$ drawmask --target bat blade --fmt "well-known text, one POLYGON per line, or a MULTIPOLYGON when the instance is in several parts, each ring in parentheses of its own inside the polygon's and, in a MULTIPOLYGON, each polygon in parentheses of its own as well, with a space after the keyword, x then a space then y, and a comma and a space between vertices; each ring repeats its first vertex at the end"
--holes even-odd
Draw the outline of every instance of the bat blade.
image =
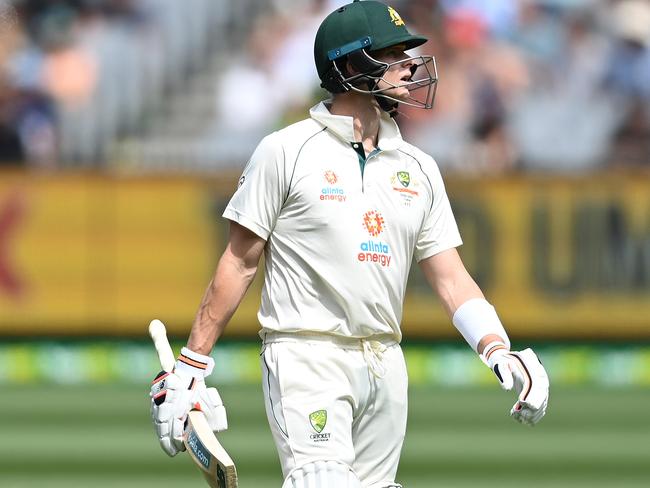
POLYGON ((189 413, 187 426, 184 437, 184 443, 188 452, 195 463, 201 470, 210 487, 215 488, 238 488, 237 474, 235 465, 231 458, 216 438, 202 412, 197 410, 193 410, 189 413))

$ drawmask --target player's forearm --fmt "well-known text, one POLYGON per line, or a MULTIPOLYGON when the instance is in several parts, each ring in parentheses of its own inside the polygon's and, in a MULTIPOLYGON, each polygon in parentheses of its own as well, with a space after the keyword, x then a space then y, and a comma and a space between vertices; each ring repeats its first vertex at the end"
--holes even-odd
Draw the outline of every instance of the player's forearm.
POLYGON ((245 262, 226 250, 219 263, 215 275, 208 286, 199 306, 188 341, 187 347, 193 351, 201 354, 208 355, 242 300, 254 277, 257 269, 257 261, 253 264, 245 262))
POLYGON ((428 282, 440 299, 443 306, 449 317, 452 318, 456 310, 464 303, 474 298, 484 298, 483 293, 464 266, 455 248, 449 249, 426 259, 420 262, 420 266, 428 282))
POLYGON ((509 346, 509 339, 493 307, 486 300, 481 290, 464 266, 455 249, 451 249, 423 260, 420 264, 425 276, 441 300, 443 306, 454 324, 473 349, 480 354, 487 345, 492 342, 502 342, 509 346))
POLYGON ((463 304, 472 299, 485 297, 478 285, 464 268, 459 268, 457 272, 445 280, 438 280, 436 283, 436 291, 448 316, 452 318, 457 309, 463 304))
MULTIPOLYGON (((450 280, 438 293, 449 316, 453 320, 454 315, 460 306, 474 299, 485 299, 484 295, 471 276, 463 269, 455 280, 450 280)), ((507 337, 501 337, 506 335, 490 333, 485 335, 478 341, 477 352, 481 355, 485 346, 493 342, 507 342, 507 337)))

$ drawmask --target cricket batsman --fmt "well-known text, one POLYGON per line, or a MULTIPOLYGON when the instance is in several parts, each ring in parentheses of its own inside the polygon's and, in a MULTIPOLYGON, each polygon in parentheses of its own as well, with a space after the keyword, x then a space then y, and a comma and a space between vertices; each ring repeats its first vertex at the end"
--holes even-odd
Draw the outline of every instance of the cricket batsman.
POLYGON ((209 354, 246 293, 264 252, 264 283, 258 316, 262 342, 261 363, 266 412, 284 475, 283 488, 376 488, 401 487, 395 480, 407 419, 407 370, 400 345, 402 310, 410 266, 414 258, 460 333, 507 391, 514 388, 518 397, 510 413, 515 420, 532 426, 545 415, 550 382, 533 350, 511 351, 509 338, 496 312, 466 270, 456 249, 462 243, 437 164, 431 157, 402 139, 395 117, 401 104, 431 109, 438 77, 433 56, 405 54, 428 40, 410 33, 397 11, 379 1, 355 1, 332 12, 320 25, 314 44, 315 63, 322 85, 332 97, 310 109, 309 118, 266 136, 254 152, 223 215, 230 221, 229 241, 202 300, 187 342, 167 380, 167 394, 152 396, 152 416, 161 446, 171 457, 182 449, 183 422, 189 410, 199 404, 214 431, 227 429, 226 414, 217 390, 204 385, 215 364, 209 354))

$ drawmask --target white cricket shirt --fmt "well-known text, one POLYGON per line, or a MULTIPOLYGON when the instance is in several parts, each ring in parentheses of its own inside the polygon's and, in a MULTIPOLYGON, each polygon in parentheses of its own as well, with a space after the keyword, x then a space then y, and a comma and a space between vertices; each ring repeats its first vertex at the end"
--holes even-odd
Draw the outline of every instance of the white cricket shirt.
POLYGON ((265 137, 258 146, 244 170, 239 187, 222 215, 249 229, 267 241, 265 252, 265 277, 258 318, 264 331, 300 332, 311 331, 357 338, 389 335, 399 342, 403 303, 412 258, 421 260, 462 243, 439 170, 432 158, 403 140, 396 123, 385 113, 381 118, 377 149, 365 158, 362 143, 354 143, 353 117, 331 115, 323 102, 310 110, 311 117, 265 137))

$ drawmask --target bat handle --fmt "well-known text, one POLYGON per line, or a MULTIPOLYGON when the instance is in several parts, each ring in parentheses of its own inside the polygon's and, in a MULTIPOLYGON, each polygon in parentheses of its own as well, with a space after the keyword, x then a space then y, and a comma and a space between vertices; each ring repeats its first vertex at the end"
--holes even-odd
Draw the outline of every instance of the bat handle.
POLYGON ((173 370, 175 363, 175 357, 168 340, 164 324, 159 319, 153 319, 149 325, 148 331, 157 352, 162 369, 167 372, 171 372, 173 370))

